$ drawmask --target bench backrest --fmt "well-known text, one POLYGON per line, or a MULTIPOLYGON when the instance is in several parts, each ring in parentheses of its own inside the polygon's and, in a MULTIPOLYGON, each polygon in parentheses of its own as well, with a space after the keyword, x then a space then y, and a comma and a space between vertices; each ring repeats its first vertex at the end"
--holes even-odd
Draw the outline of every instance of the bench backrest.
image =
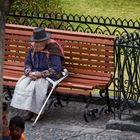
MULTIPOLYGON (((69 71, 69 72, 80 73, 86 73, 99 72, 110 73, 114 72, 113 71, 114 65, 114 54, 113 49, 114 41, 115 37, 113 36, 104 35, 88 33, 75 32, 59 30, 51 29, 46 29, 46 31, 48 31, 52 33, 52 38, 56 40, 63 46, 65 55, 65 65, 69 71)), ((16 64, 23 66, 27 49, 29 46, 30 48, 29 36, 32 35, 32 30, 33 32, 34 27, 18 25, 8 24, 6 26, 5 34, 6 32, 5 41, 5 64, 12 63, 14 64, 12 65, 18 65, 16 64)))

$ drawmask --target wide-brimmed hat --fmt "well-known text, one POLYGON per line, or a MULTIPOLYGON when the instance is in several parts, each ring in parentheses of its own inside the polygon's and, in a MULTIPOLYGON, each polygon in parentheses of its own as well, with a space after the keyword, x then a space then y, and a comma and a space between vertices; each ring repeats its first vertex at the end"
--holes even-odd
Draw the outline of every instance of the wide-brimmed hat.
POLYGON ((33 30, 33 34, 30 38, 30 41, 42 41, 47 40, 51 37, 51 33, 45 31, 45 28, 41 27, 38 27, 33 30))

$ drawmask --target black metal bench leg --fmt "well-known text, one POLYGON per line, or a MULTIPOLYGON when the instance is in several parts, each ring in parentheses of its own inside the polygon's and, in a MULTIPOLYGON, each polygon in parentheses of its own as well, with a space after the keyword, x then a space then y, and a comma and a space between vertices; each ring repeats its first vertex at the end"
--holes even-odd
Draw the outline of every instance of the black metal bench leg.
POLYGON ((63 107, 69 103, 69 97, 64 98, 66 99, 60 97, 63 97, 59 95, 60 94, 56 92, 56 97, 57 101, 56 106, 59 105, 57 106, 63 107), (64 103, 65 101, 65 105, 64 103))
POLYGON ((112 112, 113 114, 113 111, 111 107, 110 99, 109 99, 108 86, 106 89, 105 87, 106 97, 108 109, 108 112, 112 112))
POLYGON ((53 104, 57 107, 57 106, 64 107, 58 94, 56 92, 56 95, 57 103, 53 104))
POLYGON ((90 97, 85 107, 84 114, 84 118, 86 122, 88 122, 98 119, 98 118, 97 114, 99 110, 96 108, 89 108, 89 107, 91 103, 92 97, 90 93, 90 97))

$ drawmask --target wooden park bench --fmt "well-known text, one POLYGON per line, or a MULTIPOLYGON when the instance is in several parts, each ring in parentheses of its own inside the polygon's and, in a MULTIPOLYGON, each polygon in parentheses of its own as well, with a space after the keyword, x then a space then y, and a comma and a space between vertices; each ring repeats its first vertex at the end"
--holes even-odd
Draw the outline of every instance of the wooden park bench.
MULTIPOLYGON (((104 35, 89 33, 85 33, 68 31, 52 29, 47 29, 45 30, 52 33, 52 38, 56 40, 61 44, 64 49, 65 57, 65 66, 69 73, 68 77, 58 84, 55 90, 57 94, 62 93, 65 95, 69 94, 76 95, 91 96, 93 89, 105 90, 107 108, 109 112, 112 111, 109 98, 108 88, 112 81, 112 75, 114 67, 114 53, 113 49, 114 49, 115 36, 108 35, 104 35)), ((28 47, 30 47, 29 37, 32 33, 34 27, 19 25, 10 24, 6 24, 5 31, 5 47, 4 70, 4 86, 8 87, 10 86, 14 87, 17 81, 23 74, 23 67, 26 53, 28 47)), ((86 112, 86 116, 93 116, 95 112, 86 112)))

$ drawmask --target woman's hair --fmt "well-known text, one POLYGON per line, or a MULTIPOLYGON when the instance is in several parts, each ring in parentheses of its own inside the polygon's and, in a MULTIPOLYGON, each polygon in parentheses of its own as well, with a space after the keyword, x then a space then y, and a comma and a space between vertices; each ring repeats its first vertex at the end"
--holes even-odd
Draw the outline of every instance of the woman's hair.
POLYGON ((18 116, 14 116, 16 117, 11 118, 9 124, 9 130, 11 128, 13 124, 20 128, 24 131, 25 126, 25 122, 22 117, 18 116))

